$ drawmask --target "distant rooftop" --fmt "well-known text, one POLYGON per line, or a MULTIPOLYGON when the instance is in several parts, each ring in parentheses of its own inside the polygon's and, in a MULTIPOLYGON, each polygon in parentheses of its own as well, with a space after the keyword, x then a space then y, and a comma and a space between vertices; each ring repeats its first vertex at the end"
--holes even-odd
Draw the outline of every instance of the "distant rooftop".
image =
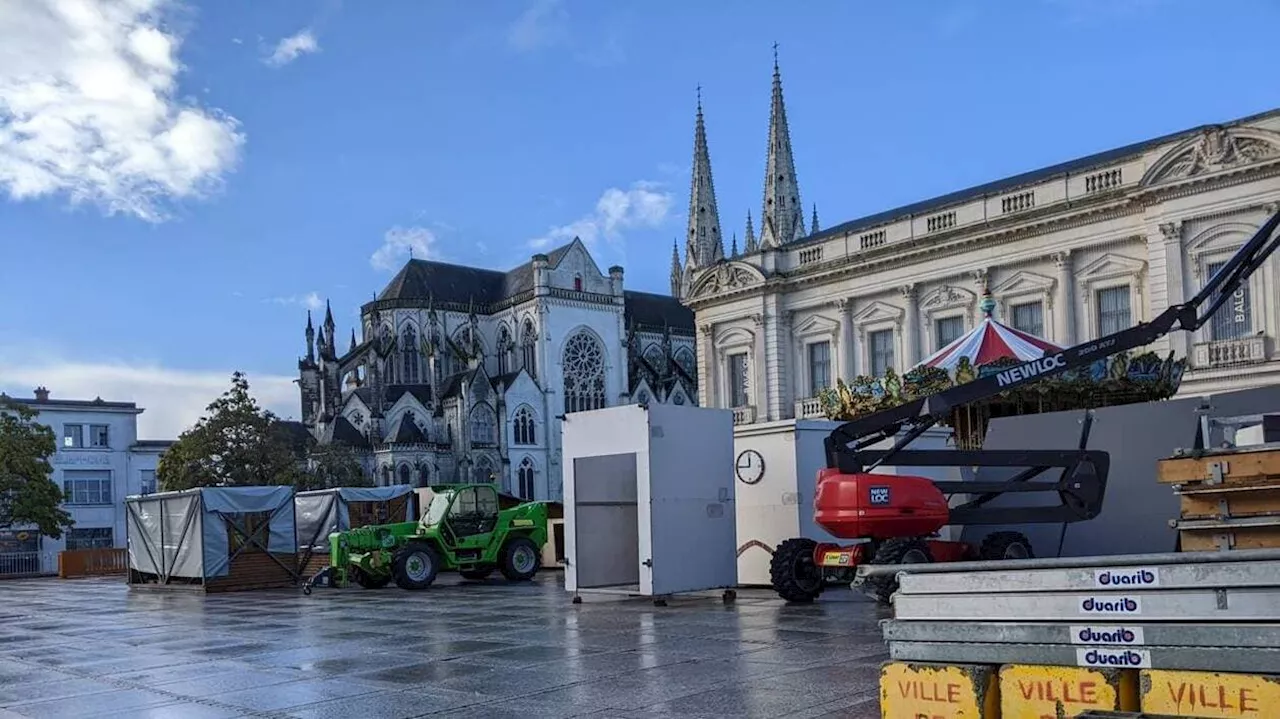
POLYGON ((100 397, 96 397, 92 400, 54 399, 47 388, 40 386, 33 391, 34 396, 30 398, 18 397, 12 397, 4 393, 0 393, 0 398, 36 408, 93 409, 126 410, 141 411, 134 402, 125 402, 105 401, 100 397))

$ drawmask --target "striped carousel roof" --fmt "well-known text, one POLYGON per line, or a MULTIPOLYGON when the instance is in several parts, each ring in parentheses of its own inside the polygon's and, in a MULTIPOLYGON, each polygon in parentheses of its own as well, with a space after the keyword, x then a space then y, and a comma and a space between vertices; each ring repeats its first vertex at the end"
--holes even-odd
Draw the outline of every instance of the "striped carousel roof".
POLYGON ((976 367, 1003 358, 1022 360, 1038 359, 1048 353, 1060 351, 1060 347, 1035 336, 1000 323, 991 317, 996 303, 987 292, 980 305, 985 317, 974 329, 940 349, 922 362, 921 366, 938 367, 948 371, 954 370, 962 357, 968 357, 971 364, 976 367))

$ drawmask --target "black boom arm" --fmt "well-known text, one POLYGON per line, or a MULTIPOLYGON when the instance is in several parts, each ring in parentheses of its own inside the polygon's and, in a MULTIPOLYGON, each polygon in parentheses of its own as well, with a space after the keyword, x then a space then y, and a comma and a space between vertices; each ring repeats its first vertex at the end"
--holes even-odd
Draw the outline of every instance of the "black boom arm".
POLYGON ((1063 373, 1117 353, 1148 345, 1174 329, 1193 331, 1206 324, 1217 310, 1280 245, 1280 237, 1274 236, 1280 221, 1279 212, 1264 223, 1255 235, 1210 279, 1199 293, 1185 302, 1171 306, 1152 320, 1007 369, 923 398, 844 423, 833 431, 826 440, 827 466, 832 467, 849 466, 848 454, 866 456, 871 462, 864 469, 874 468, 891 457, 941 419, 948 417, 955 408, 988 398, 1015 387, 1063 373), (863 450, 875 443, 894 437, 903 429, 907 430, 890 450, 863 455, 863 450), (847 456, 842 464, 841 455, 847 456))

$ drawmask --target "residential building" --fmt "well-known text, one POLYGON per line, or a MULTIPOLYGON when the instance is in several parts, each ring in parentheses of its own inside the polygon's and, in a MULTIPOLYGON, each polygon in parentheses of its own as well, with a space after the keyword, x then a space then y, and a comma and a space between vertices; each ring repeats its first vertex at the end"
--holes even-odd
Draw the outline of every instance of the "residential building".
MULTIPOLYGON (((806 229, 779 71, 775 60, 759 238, 748 215, 744 248, 720 256, 691 245, 684 259, 673 257, 673 289, 696 314, 700 403, 734 409, 738 424, 820 415, 816 394, 839 378, 906 371, 983 320, 979 304, 987 291, 995 298, 997 320, 1066 347, 1148 320, 1193 295, 1277 208, 1280 198, 1280 110, 1177 132, 819 229, 816 207, 806 229)), ((1272 256, 1199 332, 1173 332, 1148 349, 1189 359, 1179 396, 1245 389, 1280 382, 1280 258, 1272 256)), ((709 159, 695 151, 690 217, 691 239, 719 226, 709 159)), ((696 133, 704 146, 703 109, 699 101, 696 133)))
POLYGON ((144 410, 132 402, 60 399, 51 397, 49 389, 38 387, 33 398, 5 397, 37 411, 36 422, 48 426, 55 434, 58 449, 49 460, 53 470, 51 478, 64 492, 64 507, 76 524, 56 540, 29 530, 15 529, 0 532, 0 556, 8 555, 4 568, 25 567, 25 571, 57 572, 57 552, 66 549, 126 547, 125 513, 124 500, 126 496, 156 492, 155 471, 161 454, 173 442, 154 440, 139 440, 137 436, 137 418, 144 410))

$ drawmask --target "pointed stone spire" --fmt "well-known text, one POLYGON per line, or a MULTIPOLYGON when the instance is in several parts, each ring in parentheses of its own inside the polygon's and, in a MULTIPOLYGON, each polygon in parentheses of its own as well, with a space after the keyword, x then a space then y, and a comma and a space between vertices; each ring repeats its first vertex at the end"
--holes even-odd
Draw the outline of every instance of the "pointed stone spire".
POLYGON ((735 259, 739 256, 739 252, 736 237, 736 232, 734 232, 732 238, 731 252, 730 257, 735 259))
POLYGON ((713 181, 699 86, 698 94, 689 209, 686 254, 686 263, 693 268, 706 267, 725 257, 713 181))
POLYGON ((681 282, 683 271, 678 248, 678 241, 673 239, 673 245, 670 274, 671 292, 674 297, 681 298, 681 282))
POLYGON ((812 234, 816 234, 819 230, 819 222, 816 203, 813 206, 812 219, 810 225, 809 232, 812 234))
POLYGON ((356 334, 354 328, 352 328, 351 333, 350 345, 349 352, 355 350, 357 346, 356 334))
POLYGON ((335 325, 329 301, 326 299, 326 315, 324 325, 329 334, 331 339, 333 339, 333 333, 332 331, 335 325))
POLYGON ((314 362, 315 356, 315 332, 312 321, 311 313, 308 309, 307 316, 307 323, 305 331, 307 353, 306 351, 306 359, 308 363, 314 362))
POLYGON ((774 66, 769 129, 760 244, 762 248, 778 247, 804 235, 803 215, 787 121, 777 54, 777 42, 774 47, 774 66))
POLYGON ((749 210, 747 216, 746 232, 745 237, 745 252, 749 254, 757 252, 759 248, 753 225, 752 217, 749 210))

